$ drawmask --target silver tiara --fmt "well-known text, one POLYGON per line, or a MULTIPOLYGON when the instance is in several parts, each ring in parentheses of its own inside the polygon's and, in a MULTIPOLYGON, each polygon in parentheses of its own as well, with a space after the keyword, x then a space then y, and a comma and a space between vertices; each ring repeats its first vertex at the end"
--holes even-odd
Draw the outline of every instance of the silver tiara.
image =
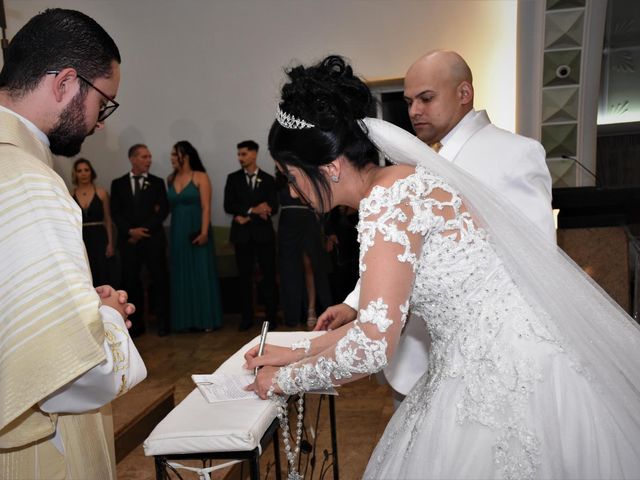
POLYGON ((303 129, 312 128, 316 126, 301 119, 297 118, 290 114, 285 113, 278 107, 276 119, 282 126, 288 129, 303 129))

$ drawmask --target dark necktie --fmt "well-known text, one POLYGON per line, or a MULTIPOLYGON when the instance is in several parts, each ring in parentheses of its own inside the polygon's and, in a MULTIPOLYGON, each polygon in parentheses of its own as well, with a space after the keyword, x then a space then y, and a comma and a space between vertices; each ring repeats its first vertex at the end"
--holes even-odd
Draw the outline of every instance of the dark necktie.
POLYGON ((138 198, 140 194, 141 189, 140 186, 140 179, 143 177, 139 175, 135 175, 133 176, 134 182, 134 198, 138 198))
POLYGON ((246 174, 249 182, 250 189, 253 191, 254 189, 254 177, 257 175, 254 173, 252 174, 246 174))

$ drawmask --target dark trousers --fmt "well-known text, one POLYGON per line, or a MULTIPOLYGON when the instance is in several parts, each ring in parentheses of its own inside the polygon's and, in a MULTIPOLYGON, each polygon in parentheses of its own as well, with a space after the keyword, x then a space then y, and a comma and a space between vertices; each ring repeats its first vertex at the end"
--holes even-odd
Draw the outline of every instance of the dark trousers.
POLYGON ((143 266, 148 269, 152 283, 150 303, 154 306, 159 330, 167 332, 169 328, 169 296, 168 273, 166 254, 166 243, 163 238, 151 238, 140 241, 134 245, 127 243, 119 246, 122 260, 122 286, 128 293, 129 302, 133 303, 136 307, 136 312, 128 318, 132 321, 131 333, 135 335, 144 332, 144 315, 145 311, 144 298, 144 293, 141 276, 143 266))
POLYGON ((247 243, 234 243, 236 261, 239 274, 241 291, 240 296, 242 303, 242 326, 249 326, 253 320, 253 274, 256 260, 260 268, 262 275, 261 287, 265 302, 266 312, 266 320, 274 325, 276 320, 277 300, 275 266, 275 243, 258 243, 251 241, 247 243))

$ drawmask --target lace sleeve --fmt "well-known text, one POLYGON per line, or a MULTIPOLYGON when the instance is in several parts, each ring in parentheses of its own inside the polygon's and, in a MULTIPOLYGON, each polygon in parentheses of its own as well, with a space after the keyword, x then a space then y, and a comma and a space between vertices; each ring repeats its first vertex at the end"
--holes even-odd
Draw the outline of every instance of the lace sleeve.
POLYGON ((424 231, 414 223, 415 205, 405 195, 395 196, 381 187, 375 187, 373 192, 361 205, 359 226, 361 289, 357 319, 348 327, 343 327, 343 334, 335 343, 319 353, 294 364, 281 368, 276 375, 275 381, 283 391, 288 394, 340 385, 374 373, 385 367, 396 346, 403 326, 406 320, 416 264, 420 255, 424 231))

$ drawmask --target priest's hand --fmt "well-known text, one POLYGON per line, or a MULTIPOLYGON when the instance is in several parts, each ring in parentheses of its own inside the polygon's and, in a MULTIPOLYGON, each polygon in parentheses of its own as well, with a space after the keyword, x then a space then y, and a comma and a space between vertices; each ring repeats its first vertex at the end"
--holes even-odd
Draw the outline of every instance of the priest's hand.
POLYGON ((128 298, 127 292, 123 290, 116 290, 112 287, 108 285, 103 285, 96 288, 96 290, 103 304, 114 308, 121 314, 125 321, 127 328, 131 328, 131 322, 126 318, 135 312, 135 306, 132 304, 127 302, 128 298), (112 305, 111 303, 116 303, 116 306, 112 305))

